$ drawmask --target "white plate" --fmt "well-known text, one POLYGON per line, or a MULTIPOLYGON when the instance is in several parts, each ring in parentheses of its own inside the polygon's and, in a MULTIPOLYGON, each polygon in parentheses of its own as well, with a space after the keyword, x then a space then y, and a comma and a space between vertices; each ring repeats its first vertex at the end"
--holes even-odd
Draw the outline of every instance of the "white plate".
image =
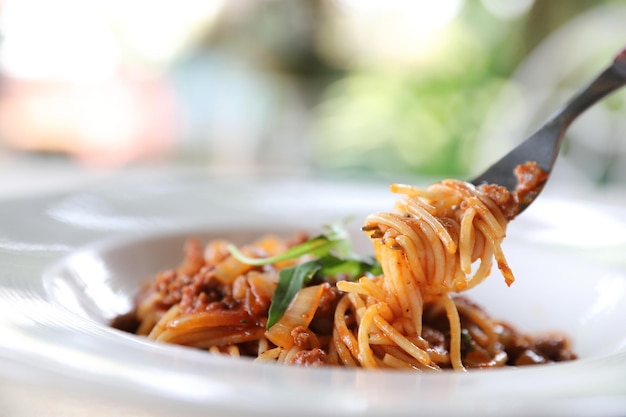
POLYGON ((324 181, 280 180, 212 180, 201 176, 146 179, 121 178, 92 189, 55 196, 4 201, 0 206, 0 405, 18 415, 43 408, 51 416, 60 403, 77 405, 97 416, 94 405, 130 415, 197 415, 346 416, 461 415, 465 416, 622 415, 626 407, 626 333, 622 324, 626 313, 626 267, 621 254, 626 247, 626 210, 577 200, 553 199, 547 194, 510 225, 505 251, 517 280, 509 289, 497 273, 469 294, 492 314, 526 331, 560 330, 571 336, 579 361, 517 369, 423 374, 402 372, 282 367, 220 357, 181 347, 155 344, 107 327, 110 318, 129 309, 139 281, 163 268, 175 265, 182 257, 182 241, 189 235, 246 239, 268 232, 288 233, 300 229, 317 230, 321 225, 352 216, 357 248, 372 252, 366 239, 358 233, 359 222, 370 212, 389 209, 395 198, 384 185, 332 184, 324 181))

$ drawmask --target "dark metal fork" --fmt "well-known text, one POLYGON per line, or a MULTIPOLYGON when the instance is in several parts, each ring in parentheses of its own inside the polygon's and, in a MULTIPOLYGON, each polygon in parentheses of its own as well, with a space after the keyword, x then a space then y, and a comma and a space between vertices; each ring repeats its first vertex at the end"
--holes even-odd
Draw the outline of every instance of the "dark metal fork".
MULTIPOLYGON (((519 165, 529 162, 536 162, 541 169, 549 176, 556 160, 565 132, 573 121, 586 110, 598 101, 626 84, 626 48, 616 56, 611 65, 600 74, 589 84, 575 95, 537 131, 485 171, 469 182, 477 185, 486 184, 496 184, 504 186, 510 191, 514 191, 519 181, 513 170, 519 165)), ((525 198, 518 208, 517 215, 532 203, 543 187, 542 184, 539 189, 535 189, 532 198, 525 198)))

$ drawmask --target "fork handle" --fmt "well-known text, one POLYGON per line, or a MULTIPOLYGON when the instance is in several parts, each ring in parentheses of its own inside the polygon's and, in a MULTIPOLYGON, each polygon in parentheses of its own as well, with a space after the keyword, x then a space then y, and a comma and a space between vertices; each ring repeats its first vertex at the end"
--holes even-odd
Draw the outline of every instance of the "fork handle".
POLYGON ((561 130, 566 130, 573 121, 582 113, 598 101, 622 86, 626 83, 626 47, 615 57, 611 65, 607 68, 586 87, 573 97, 552 117, 550 123, 561 124, 561 130))

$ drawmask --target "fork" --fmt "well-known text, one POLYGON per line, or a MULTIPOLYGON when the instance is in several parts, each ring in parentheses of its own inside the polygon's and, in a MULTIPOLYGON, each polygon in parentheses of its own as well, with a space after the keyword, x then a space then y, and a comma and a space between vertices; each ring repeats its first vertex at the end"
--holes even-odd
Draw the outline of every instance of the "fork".
MULTIPOLYGON (((518 166, 530 162, 535 162, 545 172, 547 181, 555 163, 565 133, 569 126, 577 117, 594 104, 609 94, 626 84, 626 49, 623 49, 614 59, 611 65, 602 72, 590 83, 579 91, 559 110, 554 114, 533 134, 481 174, 469 181, 474 185, 489 184, 497 184, 505 187, 510 191, 514 191, 519 181, 513 170, 518 166)), ((515 214, 520 213, 532 203, 545 185, 545 181, 533 190, 533 194, 519 203, 515 214)))

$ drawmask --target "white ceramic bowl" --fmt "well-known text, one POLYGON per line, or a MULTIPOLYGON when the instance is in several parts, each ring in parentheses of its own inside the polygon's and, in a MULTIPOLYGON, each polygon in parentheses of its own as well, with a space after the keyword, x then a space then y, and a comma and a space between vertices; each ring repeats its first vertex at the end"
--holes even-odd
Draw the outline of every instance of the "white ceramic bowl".
POLYGON ((626 271, 621 255, 626 245, 626 209, 599 205, 592 202, 551 198, 548 193, 510 225, 504 251, 518 280, 509 288, 497 272, 478 288, 466 293, 493 314, 528 332, 561 330, 571 337, 580 359, 572 362, 513 369, 423 374, 407 372, 296 368, 253 363, 249 360, 220 357, 183 347, 157 344, 108 327, 111 318, 130 309, 139 281, 181 261, 183 240, 190 235, 206 238, 228 237, 242 242, 269 232, 287 234, 299 230, 318 230, 323 224, 354 216, 350 224, 358 250, 371 252, 368 240, 357 231, 363 218, 370 212, 389 209, 395 199, 383 184, 365 185, 306 180, 214 180, 201 176, 162 178, 148 180, 118 179, 91 189, 53 196, 6 201, 0 207, 0 218, 4 219, 0 239, 0 364, 0 380, 6 388, 0 392, 0 402, 18 411, 29 408, 22 403, 24 390, 32 390, 43 403, 70 397, 84 406, 102 404, 139 415, 181 415, 346 416, 461 415, 465 416, 620 415, 626 410, 626 331, 622 330, 626 311, 626 271))

